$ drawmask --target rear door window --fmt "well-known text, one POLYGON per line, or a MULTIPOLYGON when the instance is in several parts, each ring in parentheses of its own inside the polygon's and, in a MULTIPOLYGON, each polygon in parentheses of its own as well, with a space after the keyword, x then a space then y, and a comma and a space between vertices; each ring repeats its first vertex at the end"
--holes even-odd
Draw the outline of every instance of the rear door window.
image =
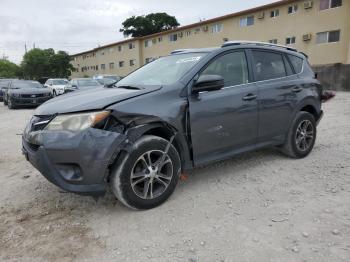
POLYGON ((275 79, 287 76, 285 65, 283 60, 283 56, 280 54, 271 52, 263 51, 258 51, 254 50, 252 51, 254 60, 253 64, 256 75, 256 81, 262 81, 266 80, 275 79))
POLYGON ((297 74, 301 72, 303 67, 303 59, 300 58, 293 55, 288 55, 288 57, 290 61, 291 62, 294 69, 295 73, 297 73, 297 74))

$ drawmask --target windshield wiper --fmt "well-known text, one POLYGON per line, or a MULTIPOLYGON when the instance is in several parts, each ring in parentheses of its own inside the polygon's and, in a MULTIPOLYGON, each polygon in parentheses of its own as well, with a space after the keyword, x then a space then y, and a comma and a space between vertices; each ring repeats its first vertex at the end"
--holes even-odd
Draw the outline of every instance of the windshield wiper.
POLYGON ((125 89, 136 90, 141 90, 141 88, 133 86, 117 86, 115 87, 125 89))

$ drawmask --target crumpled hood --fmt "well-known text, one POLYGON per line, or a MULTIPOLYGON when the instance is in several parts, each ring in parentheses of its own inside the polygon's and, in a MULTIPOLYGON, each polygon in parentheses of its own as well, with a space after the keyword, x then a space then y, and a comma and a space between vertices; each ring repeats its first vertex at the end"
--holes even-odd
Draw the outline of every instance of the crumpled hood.
POLYGON ((98 110, 103 109, 108 106, 131 98, 153 92, 161 89, 161 85, 157 87, 148 87, 147 89, 135 90, 126 89, 120 88, 99 88, 81 91, 77 91, 59 96, 50 100, 46 102, 40 106, 35 110, 34 115, 49 115, 66 113, 70 113, 82 111, 98 110))

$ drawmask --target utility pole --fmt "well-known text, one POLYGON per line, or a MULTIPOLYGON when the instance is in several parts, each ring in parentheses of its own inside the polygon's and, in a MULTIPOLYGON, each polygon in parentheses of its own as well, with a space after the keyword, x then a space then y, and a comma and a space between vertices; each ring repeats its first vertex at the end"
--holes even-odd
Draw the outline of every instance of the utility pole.
POLYGON ((25 46, 25 53, 27 53, 27 49, 26 42, 24 48, 25 46))

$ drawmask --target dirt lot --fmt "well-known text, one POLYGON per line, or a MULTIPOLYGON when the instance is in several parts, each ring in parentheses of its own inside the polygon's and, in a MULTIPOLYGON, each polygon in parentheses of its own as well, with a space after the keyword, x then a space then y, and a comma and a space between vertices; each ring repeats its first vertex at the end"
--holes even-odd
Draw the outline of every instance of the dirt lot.
POLYGON ((109 193, 97 202, 91 198, 63 192, 45 180, 21 155, 21 133, 33 110, 9 110, 0 103, 0 261, 7 261, 286 261, 350 261, 350 93, 338 93, 337 98, 324 106, 325 116, 320 125, 316 145, 311 155, 305 159, 299 160, 289 159, 272 149, 247 154, 197 170, 190 175, 188 180, 180 183, 171 199, 160 207, 149 211, 137 212, 125 208, 109 193))

